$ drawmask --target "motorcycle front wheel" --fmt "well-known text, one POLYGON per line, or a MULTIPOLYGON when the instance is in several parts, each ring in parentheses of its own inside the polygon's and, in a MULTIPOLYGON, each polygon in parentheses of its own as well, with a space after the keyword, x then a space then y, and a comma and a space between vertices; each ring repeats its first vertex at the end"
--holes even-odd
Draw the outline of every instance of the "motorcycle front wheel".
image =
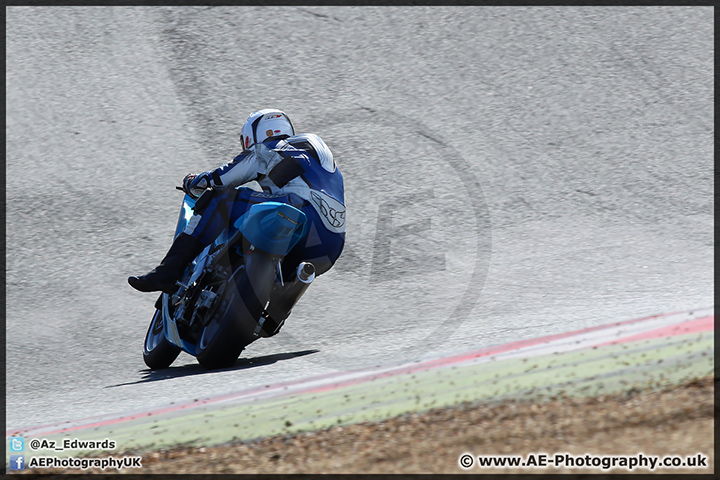
POLYGON ((162 314, 160 310, 156 310, 145 338, 143 353, 143 358, 146 365, 153 370, 168 368, 178 356, 181 349, 169 342, 165 336, 163 320, 162 314))

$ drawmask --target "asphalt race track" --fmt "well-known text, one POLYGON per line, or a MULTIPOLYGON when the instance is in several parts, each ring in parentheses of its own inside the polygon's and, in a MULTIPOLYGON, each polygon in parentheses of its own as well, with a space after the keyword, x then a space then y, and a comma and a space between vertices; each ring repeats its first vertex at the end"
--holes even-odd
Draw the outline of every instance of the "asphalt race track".
POLYGON ((713 80, 713 8, 703 7, 198 7, 10 7, 6 9, 7 381, 7 429, 26 427, 185 401, 315 375, 465 351, 622 320, 713 305, 713 80), (277 337, 251 344, 233 369, 206 373, 185 353, 165 372, 149 372, 142 361, 142 345, 156 296, 131 290, 125 279, 154 267, 170 245, 182 197, 174 188, 186 173, 212 169, 239 153, 238 132, 249 112, 275 106, 289 113, 298 131, 319 133, 332 149, 345 178, 348 213, 347 247, 335 269, 317 279, 277 337))

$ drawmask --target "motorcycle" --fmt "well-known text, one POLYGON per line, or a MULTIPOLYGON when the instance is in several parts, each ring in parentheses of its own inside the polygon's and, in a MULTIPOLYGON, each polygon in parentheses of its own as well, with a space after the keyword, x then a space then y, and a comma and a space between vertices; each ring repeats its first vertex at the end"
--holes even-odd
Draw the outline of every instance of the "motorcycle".
MULTIPOLYGON (((307 232, 307 218, 303 212, 285 203, 266 202, 253 205, 230 225, 192 261, 177 284, 178 289, 172 294, 162 293, 154 305, 156 309, 145 338, 143 356, 146 365, 152 369, 168 368, 182 351, 196 357, 200 365, 209 369, 228 367, 234 364, 245 347, 259 338, 270 337, 277 334, 294 306, 316 277, 313 263, 303 262, 297 267, 295 278, 286 282, 283 278, 281 267, 284 257, 307 232)), ((177 225, 175 236, 182 232, 193 214, 193 209, 203 198, 196 200, 185 194, 177 225)))

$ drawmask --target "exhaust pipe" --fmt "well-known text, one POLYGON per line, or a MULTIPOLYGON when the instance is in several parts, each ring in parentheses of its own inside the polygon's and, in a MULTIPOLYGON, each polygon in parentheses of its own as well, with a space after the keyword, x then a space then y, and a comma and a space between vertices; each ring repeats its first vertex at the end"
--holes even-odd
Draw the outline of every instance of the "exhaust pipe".
POLYGON ((292 309, 303 295, 315 278, 315 268, 313 264, 308 262, 302 262, 298 267, 296 271, 296 277, 291 283, 287 283, 284 287, 276 289, 271 296, 267 307, 263 315, 266 319, 263 323, 263 329, 271 336, 277 333, 287 317, 290 315, 292 309), (269 327, 274 323, 277 327, 275 328, 269 327))

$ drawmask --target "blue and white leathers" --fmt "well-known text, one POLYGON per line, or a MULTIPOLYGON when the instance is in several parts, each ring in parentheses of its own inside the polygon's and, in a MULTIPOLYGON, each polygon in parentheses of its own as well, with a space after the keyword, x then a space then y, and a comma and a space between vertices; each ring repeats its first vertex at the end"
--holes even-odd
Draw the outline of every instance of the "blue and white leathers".
POLYGON ((217 192, 204 208, 190 218, 184 231, 208 245, 233 220, 244 214, 251 205, 270 201, 290 204, 303 212, 307 217, 308 225, 307 234, 286 257, 283 263, 283 273, 291 274, 301 261, 313 262, 318 276, 330 269, 340 255, 344 245, 346 221, 343 178, 335 162, 331 151, 318 135, 303 134, 273 139, 253 145, 227 164, 209 172, 212 185, 217 192), (256 180, 264 192, 258 192, 249 188, 233 188, 256 180))

